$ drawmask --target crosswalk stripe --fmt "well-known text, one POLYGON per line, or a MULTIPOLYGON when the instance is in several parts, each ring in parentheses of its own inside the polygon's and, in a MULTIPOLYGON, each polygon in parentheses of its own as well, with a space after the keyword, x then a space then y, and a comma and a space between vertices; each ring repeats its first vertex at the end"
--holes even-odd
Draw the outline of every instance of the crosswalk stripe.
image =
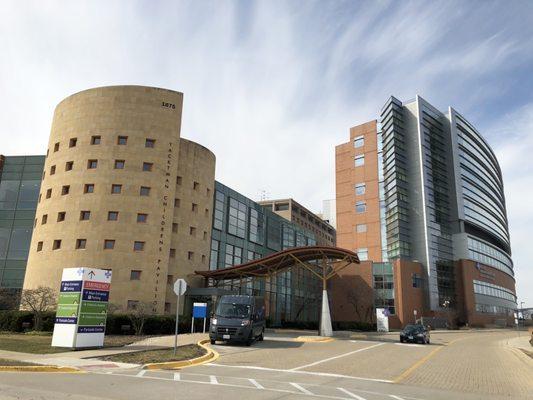
POLYGON ((338 390, 357 400, 366 400, 366 399, 347 390, 343 388, 339 387, 338 386, 338 390))
POLYGON ((175 372, 177 373, 174 373, 174 379, 175 381, 179 381, 181 380, 181 376, 179 372, 175 372))
POLYGON ((308 395, 312 395, 314 394, 310 391, 306 389, 299 385, 300 384, 290 382, 290 386, 291 385, 302 392, 303 393, 308 395))
POLYGON ((263 388, 265 387, 260 384, 254 379, 248 379, 256 388, 261 389, 265 389, 263 388))
POLYGON ((143 377, 145 375, 146 371, 147 370, 143 370, 139 371, 136 375, 136 377, 143 377))
POLYGON ((217 380, 216 376, 212 375, 210 375, 210 383, 213 384, 218 384, 218 380, 217 380))

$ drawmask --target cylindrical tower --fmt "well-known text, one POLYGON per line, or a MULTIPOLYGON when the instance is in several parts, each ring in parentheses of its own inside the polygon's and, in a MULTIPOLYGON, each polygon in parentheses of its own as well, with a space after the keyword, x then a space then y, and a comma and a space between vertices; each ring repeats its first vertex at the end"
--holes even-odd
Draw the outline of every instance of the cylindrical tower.
POLYGON ((168 283, 166 297, 165 312, 175 313, 176 296, 173 291, 171 283, 177 278, 184 278, 191 287, 199 287, 203 285, 202 278, 195 275, 194 270, 208 270, 211 244, 211 233, 213 213, 213 203, 215 179, 215 156, 210 150, 199 144, 181 137, 180 141, 176 185, 169 266, 168 271, 168 283))
POLYGON ((42 285, 59 289, 62 268, 71 267, 89 267, 111 269, 113 274, 110 301, 124 308, 133 306, 138 302, 151 303, 154 312, 163 313, 167 280, 177 174, 183 93, 157 88, 134 86, 117 86, 91 89, 72 95, 61 102, 55 110, 24 285, 24 289, 42 285))

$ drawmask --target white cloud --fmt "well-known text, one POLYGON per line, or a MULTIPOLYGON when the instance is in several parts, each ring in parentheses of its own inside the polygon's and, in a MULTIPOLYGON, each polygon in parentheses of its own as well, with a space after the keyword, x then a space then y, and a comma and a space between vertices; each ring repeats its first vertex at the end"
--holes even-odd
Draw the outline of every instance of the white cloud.
MULTIPOLYGON (((118 1, 34 2, 2 1, 0 32, 0 133, 2 154, 45 154, 53 109, 61 99, 77 91, 101 85, 140 84, 170 88, 185 93, 182 135, 208 146, 217 156, 217 179, 254 199, 263 188, 274 197, 293 197, 315 211, 320 211, 322 199, 334 198, 334 146, 348 140, 348 128, 375 118, 390 94, 405 100, 419 94, 440 108, 455 107, 478 126, 501 111, 487 105, 505 107, 510 112, 527 101, 515 97, 514 89, 532 82, 528 75, 513 75, 516 68, 533 64, 531 10, 526 4, 443 2, 392 2, 274 2, 118 1)), ((525 242, 528 234, 511 218, 514 253, 518 268, 526 268, 527 254, 517 243, 525 242)), ((514 186, 515 171, 506 173, 510 217, 519 214, 523 205, 509 189, 514 186)), ((530 168, 531 162, 518 145, 513 148, 503 145, 502 158, 516 150, 530 168)))

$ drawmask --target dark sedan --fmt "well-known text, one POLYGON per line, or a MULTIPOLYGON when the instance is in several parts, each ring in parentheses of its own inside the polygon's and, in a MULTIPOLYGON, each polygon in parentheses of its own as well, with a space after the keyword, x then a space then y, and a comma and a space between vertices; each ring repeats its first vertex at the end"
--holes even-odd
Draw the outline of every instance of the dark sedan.
POLYGON ((405 342, 409 342, 425 344, 430 344, 430 334, 429 329, 422 325, 407 325, 400 333, 400 342, 404 343, 405 342))

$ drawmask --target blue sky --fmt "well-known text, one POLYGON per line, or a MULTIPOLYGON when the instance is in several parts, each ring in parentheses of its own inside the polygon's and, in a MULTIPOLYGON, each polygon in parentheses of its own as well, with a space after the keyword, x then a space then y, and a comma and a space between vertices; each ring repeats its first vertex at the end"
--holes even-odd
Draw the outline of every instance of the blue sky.
POLYGON ((293 197, 315 211, 320 211, 322 199, 334 198, 334 145, 347 141, 349 127, 376 118, 382 105, 391 94, 405 101, 419 94, 442 110, 451 105, 468 118, 488 139, 500 159, 505 181, 519 298, 533 307, 533 248, 530 244, 533 222, 530 200, 533 190, 533 1, 349 1, 213 1, 120 1, 60 2, 48 1, 22 2, 0 1, 0 49, 0 120, 1 154, 45 153, 54 106, 63 98, 79 90, 102 85, 137 84, 164 87, 184 92, 182 135, 206 145, 217 155, 217 179, 255 199, 263 189, 274 197, 293 197))

